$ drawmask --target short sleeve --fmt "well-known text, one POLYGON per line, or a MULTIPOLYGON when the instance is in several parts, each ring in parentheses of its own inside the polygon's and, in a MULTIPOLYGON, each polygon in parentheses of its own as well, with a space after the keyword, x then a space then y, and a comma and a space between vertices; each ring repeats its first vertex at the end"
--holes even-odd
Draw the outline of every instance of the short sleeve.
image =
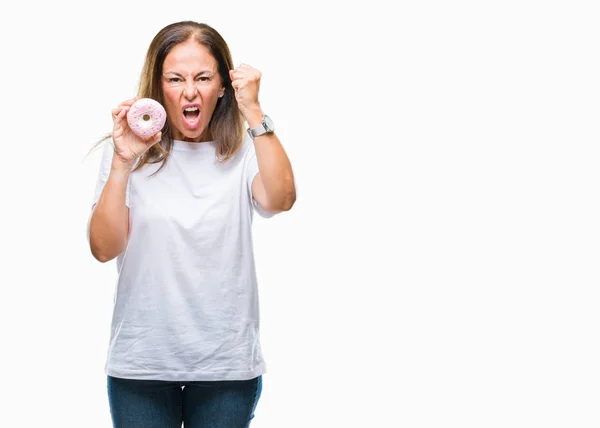
MULTIPOLYGON (((105 184, 106 184, 110 172, 112 160, 114 153, 114 147, 112 139, 108 139, 104 144, 104 148, 100 163, 98 177, 93 199, 92 206, 92 210, 99 199, 105 184)), ((126 200, 125 202, 128 207, 130 207, 129 195, 130 191, 130 183, 128 182, 126 190, 126 200)))
MULTIPOLYGON (((97 181, 92 202, 91 212, 88 218, 86 232, 88 243, 90 242, 90 225, 94 207, 98 202, 105 184, 107 182, 111 167, 112 160, 114 153, 114 148, 112 139, 109 139, 104 143, 104 147, 100 163, 97 181)), ((129 195, 130 182, 128 182, 126 189, 126 200, 125 202, 128 207, 130 206, 129 195)))
POLYGON ((269 212, 263 209, 253 197, 252 199, 252 183, 255 177, 259 171, 258 163, 255 150, 254 145, 252 140, 247 140, 249 147, 247 154, 246 169, 247 188, 251 199, 254 210, 263 218, 272 218, 275 214, 269 212))

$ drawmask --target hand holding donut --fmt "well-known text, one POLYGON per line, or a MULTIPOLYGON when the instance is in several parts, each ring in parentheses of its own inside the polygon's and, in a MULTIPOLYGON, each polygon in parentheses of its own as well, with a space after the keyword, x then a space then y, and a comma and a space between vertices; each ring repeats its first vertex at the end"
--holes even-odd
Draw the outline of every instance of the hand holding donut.
POLYGON ((112 111, 113 123, 113 129, 112 136, 115 147, 115 158, 127 167, 132 167, 137 158, 144 154, 151 146, 159 142, 162 136, 161 130, 166 119, 166 115, 163 108, 159 104, 152 100, 135 98, 122 102, 119 106, 112 111), (139 125, 134 121, 139 117, 140 120, 147 119, 148 125, 139 125), (156 103, 160 109, 156 110, 156 103), (148 104, 153 101, 154 104, 148 104))
POLYGON ((258 99, 258 95, 260 84, 261 72, 245 64, 240 64, 236 69, 228 71, 232 82, 232 86, 234 89, 236 99, 240 110, 246 119, 248 119, 249 115, 261 110, 258 99))

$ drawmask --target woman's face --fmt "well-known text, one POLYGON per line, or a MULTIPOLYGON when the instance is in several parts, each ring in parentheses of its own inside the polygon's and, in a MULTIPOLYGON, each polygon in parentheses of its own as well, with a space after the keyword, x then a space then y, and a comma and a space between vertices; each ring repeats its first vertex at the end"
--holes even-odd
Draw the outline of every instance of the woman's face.
POLYGON ((194 40, 189 40, 173 47, 166 57, 163 64, 162 85, 167 116, 172 129, 174 139, 193 142, 207 141, 208 136, 207 128, 213 113, 220 94, 224 93, 216 61, 207 49, 194 40))

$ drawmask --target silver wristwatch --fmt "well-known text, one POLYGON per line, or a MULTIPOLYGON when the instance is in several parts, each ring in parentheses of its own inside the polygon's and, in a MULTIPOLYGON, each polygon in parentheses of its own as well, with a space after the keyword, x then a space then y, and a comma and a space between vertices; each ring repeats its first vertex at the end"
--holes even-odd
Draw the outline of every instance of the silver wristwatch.
POLYGON ((275 131, 273 122, 270 117, 263 113, 262 121, 261 125, 253 129, 248 128, 247 131, 251 138, 255 138, 263 134, 275 131))

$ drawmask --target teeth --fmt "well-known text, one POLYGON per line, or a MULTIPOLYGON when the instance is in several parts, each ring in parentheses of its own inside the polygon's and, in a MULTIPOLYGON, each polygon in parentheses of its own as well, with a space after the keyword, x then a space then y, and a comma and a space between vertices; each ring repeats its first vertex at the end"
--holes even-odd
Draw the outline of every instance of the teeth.
POLYGON ((196 107, 188 107, 183 110, 190 112, 196 111, 199 109, 196 107))

